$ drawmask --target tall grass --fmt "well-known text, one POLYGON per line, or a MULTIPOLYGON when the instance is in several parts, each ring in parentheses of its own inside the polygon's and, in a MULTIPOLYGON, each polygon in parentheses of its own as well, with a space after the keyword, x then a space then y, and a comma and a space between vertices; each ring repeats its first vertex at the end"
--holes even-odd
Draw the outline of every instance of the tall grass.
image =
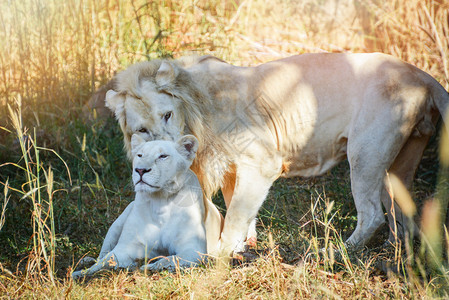
POLYGON ((447 89, 449 76, 448 55, 449 40, 448 31, 449 4, 445 1, 420 1, 414 0, 405 2, 400 0, 390 1, 384 1, 367 0, 361 1, 370 15, 372 24, 368 38, 376 41, 376 47, 369 50, 376 50, 392 54, 402 59, 411 63, 435 76, 447 89))
MULTIPOLYGON (((55 260, 55 228, 53 206, 53 198, 54 194, 53 185, 53 172, 51 168, 45 169, 43 164, 40 160, 40 151, 52 151, 59 159, 63 160, 58 154, 50 149, 43 148, 37 145, 36 136, 36 131, 34 128, 34 138, 29 134, 23 126, 21 111, 22 105, 20 97, 16 102, 18 108, 14 109, 8 105, 9 116, 19 142, 22 155, 21 163, 9 163, 25 173, 26 182, 22 185, 20 190, 10 187, 5 183, 5 200, 6 198, 6 189, 9 188, 20 194, 22 199, 26 199, 32 202, 32 211, 31 215, 33 231, 32 237, 33 243, 32 249, 29 255, 27 266, 27 276, 38 275, 38 278, 42 278, 42 272, 46 269, 46 274, 50 280, 54 283, 55 260)), ((67 169, 70 179, 70 174, 68 168, 67 169)))
POLYGON ((58 154, 50 149, 43 148, 37 145, 36 136, 36 129, 32 137, 23 126, 21 111, 22 104, 20 97, 16 102, 16 110, 8 105, 9 116, 17 138, 19 142, 22 155, 20 163, 7 163, 0 165, 0 167, 10 164, 17 168, 25 174, 26 182, 18 189, 9 186, 5 184, 5 208, 7 204, 7 190, 8 188, 21 195, 21 199, 25 199, 31 202, 32 208, 31 218, 32 230, 32 247, 28 257, 26 273, 26 276, 32 276, 37 280, 44 278, 48 278, 54 285, 55 261, 55 229, 53 205, 54 191, 53 180, 53 172, 51 168, 45 169, 44 165, 40 158, 40 151, 52 151, 59 159, 63 160, 58 154))
POLYGON ((31 297, 37 292, 49 297, 93 297, 101 293, 106 297, 159 297, 268 298, 342 298, 346 297, 395 298, 447 297, 447 233, 442 212, 447 206, 448 166, 443 163, 439 177, 433 160, 416 183, 415 192, 411 195, 419 204, 434 196, 434 182, 438 181, 436 200, 424 206, 422 224, 423 231, 421 254, 407 243, 405 250, 397 243, 392 252, 366 251, 355 257, 345 252, 343 242, 346 232, 354 228, 354 209, 350 196, 347 170, 343 167, 324 178, 301 181, 280 181, 273 188, 260 214, 260 247, 265 249, 264 256, 249 267, 195 270, 183 273, 149 275, 120 273, 109 278, 99 278, 85 287, 65 278, 79 257, 89 252, 95 255, 109 225, 132 198, 120 134, 115 122, 99 113, 88 123, 83 107, 93 92, 108 81, 114 73, 137 61, 163 57, 177 57, 188 53, 212 54, 238 65, 252 65, 272 59, 305 52, 355 52, 378 51, 393 54, 428 72, 448 89, 449 5, 448 1, 307 0, 297 1, 229 0, 195 1, 177 0, 155 1, 133 0, 24 0, 0 2, 0 182, 4 186, 0 219, 0 293, 12 298, 31 297), (378 267, 386 261, 389 268, 378 267), (401 276, 392 275, 392 271, 400 272, 401 276), (18 264, 24 258, 27 265, 18 264))
POLYGON ((136 61, 165 56, 178 56, 192 51, 200 54, 211 53, 230 61, 242 64, 250 64, 292 54, 313 51, 381 51, 392 54, 416 65, 432 74, 443 83, 447 85, 448 67, 448 3, 431 1, 389 1, 359 0, 373 25, 364 31, 360 26, 361 21, 351 1, 315 1, 307 0, 290 3, 278 1, 268 4, 263 1, 152 1, 87 1, 25 0, 21 1, 5 1, 1 3, 0 36, 4 42, 0 46, 0 95, 3 108, 19 92, 28 108, 32 103, 34 110, 56 103, 63 107, 78 110, 93 91, 108 80, 115 72, 136 61), (377 40, 376 46, 367 45, 366 40, 377 40))
POLYGON ((136 61, 163 56, 168 56, 185 51, 209 51, 214 49, 216 40, 227 40, 226 47, 231 46, 222 25, 205 22, 204 18, 218 18, 228 14, 225 2, 220 1, 210 2, 169 1, 163 2, 131 1, 89 1, 25 0, 23 1, 2 1, 0 19, 0 38, 4 41, 0 46, 0 94, 2 107, 13 100, 17 93, 20 93, 28 109, 44 111, 46 106, 58 104, 61 110, 79 109, 92 92, 124 66, 136 61))

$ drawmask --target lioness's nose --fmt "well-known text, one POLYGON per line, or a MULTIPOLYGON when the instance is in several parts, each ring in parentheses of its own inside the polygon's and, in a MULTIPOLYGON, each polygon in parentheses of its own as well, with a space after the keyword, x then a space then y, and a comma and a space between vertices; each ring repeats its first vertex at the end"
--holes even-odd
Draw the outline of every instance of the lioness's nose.
POLYGON ((147 173, 151 171, 151 167, 150 169, 136 168, 135 167, 135 171, 142 177, 145 173, 147 173))

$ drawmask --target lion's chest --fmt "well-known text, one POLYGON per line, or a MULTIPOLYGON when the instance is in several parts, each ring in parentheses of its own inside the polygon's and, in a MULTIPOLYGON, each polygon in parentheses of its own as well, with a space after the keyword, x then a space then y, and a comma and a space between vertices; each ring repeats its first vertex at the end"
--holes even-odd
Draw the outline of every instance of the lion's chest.
POLYGON ((158 226, 162 228, 168 223, 170 218, 172 215, 173 207, 172 203, 171 203, 164 201, 155 201, 149 204, 151 204, 148 208, 148 213, 151 217, 151 220, 158 226))

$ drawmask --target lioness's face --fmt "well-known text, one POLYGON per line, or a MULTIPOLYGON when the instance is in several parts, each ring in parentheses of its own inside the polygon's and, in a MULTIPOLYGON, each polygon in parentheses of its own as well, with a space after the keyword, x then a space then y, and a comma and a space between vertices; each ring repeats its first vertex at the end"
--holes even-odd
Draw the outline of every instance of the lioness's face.
POLYGON ((115 97, 123 106, 123 112, 120 114, 115 111, 124 135, 125 146, 130 156, 130 144, 132 135, 136 134, 146 141, 159 140, 165 140, 176 141, 182 134, 181 130, 184 126, 184 122, 183 117, 180 113, 180 101, 176 97, 156 90, 152 83, 147 82, 142 85, 141 96, 127 94, 121 95, 113 91, 109 91, 109 97, 115 97))
POLYGON ((195 155, 198 145, 196 138, 192 136, 187 136, 183 137, 176 142, 159 140, 146 142, 140 135, 134 134, 132 138, 133 168, 132 178, 136 193, 138 191, 152 193, 162 190, 170 191, 176 189, 176 185, 180 185, 178 181, 181 175, 185 173, 189 168, 195 155))

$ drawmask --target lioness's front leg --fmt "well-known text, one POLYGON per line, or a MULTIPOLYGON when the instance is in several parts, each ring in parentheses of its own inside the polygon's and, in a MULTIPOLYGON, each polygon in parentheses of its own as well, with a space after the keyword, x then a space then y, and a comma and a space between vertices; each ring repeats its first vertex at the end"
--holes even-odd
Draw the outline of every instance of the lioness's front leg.
POLYGON ((123 229, 123 227, 134 205, 134 202, 131 202, 126 208, 123 212, 113 223, 109 229, 107 233, 101 248, 100 253, 97 260, 99 260, 114 249, 117 244, 123 229))
POLYGON ((122 214, 116 219, 109 229, 102 245, 102 247, 98 256, 97 259, 87 256, 81 259, 78 264, 78 267, 82 267, 100 261, 102 258, 113 250, 117 244, 122 232, 124 224, 130 213, 135 202, 131 202, 126 208, 122 214))
POLYGON ((258 168, 248 167, 237 170, 237 183, 232 200, 226 214, 224 227, 219 245, 218 255, 223 256, 227 256, 235 252, 239 252, 244 251, 244 242, 246 238, 250 224, 255 218, 259 209, 264 201, 273 182, 276 179, 275 176, 264 176, 258 168))
POLYGON ((115 251, 111 251, 98 260, 94 265, 87 269, 78 271, 72 273, 72 278, 75 279, 81 278, 86 276, 90 276, 102 270, 109 270, 121 268, 128 268, 133 269, 136 265, 133 259, 125 253, 119 253, 119 250, 116 255, 115 251))

